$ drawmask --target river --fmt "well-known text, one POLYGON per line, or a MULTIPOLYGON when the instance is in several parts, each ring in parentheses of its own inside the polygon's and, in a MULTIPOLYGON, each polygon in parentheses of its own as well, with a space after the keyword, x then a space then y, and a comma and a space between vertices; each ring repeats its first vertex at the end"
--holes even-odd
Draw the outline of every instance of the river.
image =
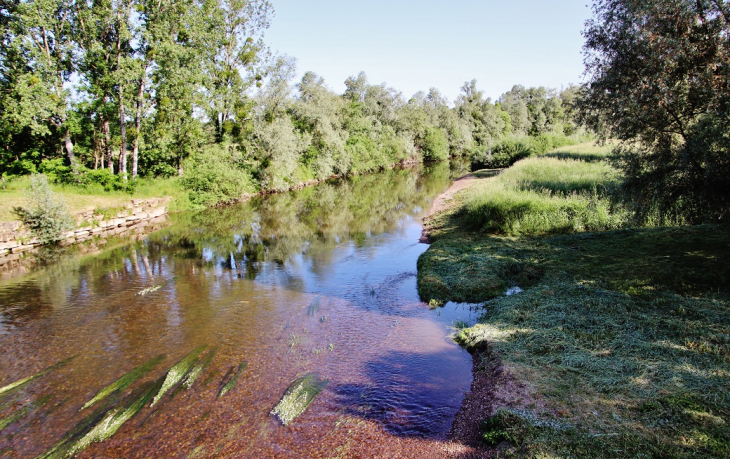
POLYGON ((31 458, 50 452, 47 458, 77 453, 79 457, 154 457, 177 458, 208 457, 279 458, 340 457, 441 457, 449 427, 471 382, 471 357, 448 338, 456 321, 474 323, 476 315, 468 306, 448 304, 434 311, 419 300, 416 289, 416 260, 428 246, 418 243, 422 218, 435 197, 450 185, 449 167, 444 165, 425 170, 396 170, 329 182, 295 192, 259 197, 241 204, 172 216, 175 224, 138 242, 131 242, 92 256, 66 257, 38 271, 0 283, 0 388, 37 374, 34 379, 0 395, 0 457, 31 458), (304 413, 286 426, 271 412, 293 380, 314 373, 324 388, 304 413), (198 372, 189 384, 170 388, 154 406, 129 404, 151 387, 157 392, 168 371, 190 354, 198 372), (102 389, 140 366, 144 367, 129 384, 90 407, 81 409, 102 389), (118 424, 112 437, 95 436, 101 423, 111 419, 118 424), (219 396, 227 382, 230 390, 219 396))

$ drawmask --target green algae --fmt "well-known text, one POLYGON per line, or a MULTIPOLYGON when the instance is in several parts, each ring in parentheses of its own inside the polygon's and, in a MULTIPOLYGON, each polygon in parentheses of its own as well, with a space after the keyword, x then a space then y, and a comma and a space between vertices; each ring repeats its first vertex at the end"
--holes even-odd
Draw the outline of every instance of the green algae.
POLYGON ((42 397, 37 400, 32 402, 25 407, 21 408, 5 418, 0 419, 0 432, 8 426, 18 421, 26 416, 31 412, 39 407, 43 406, 51 400, 52 396, 47 394, 46 396, 42 397))
POLYGON ((0 397, 7 395, 33 381, 43 376, 48 373, 60 368, 68 363, 74 359, 77 356, 75 355, 70 357, 48 367, 39 373, 17 381, 0 388, 0 397))
POLYGON ((207 347, 203 345, 196 348, 175 365, 169 369, 161 386, 158 392, 154 397, 150 406, 156 405, 166 392, 183 380, 193 367, 197 361, 198 355, 207 347))
POLYGON ((226 381, 220 390, 217 398, 221 398, 229 391, 233 388, 243 372, 248 366, 248 362, 243 361, 239 364, 237 368, 232 366, 224 376, 223 381, 226 381))
POLYGON ((270 414, 275 415, 285 426, 290 423, 304 412, 319 393, 327 386, 329 381, 321 379, 316 373, 311 373, 298 378, 292 382, 279 402, 272 410, 270 414))
POLYGON ((213 359, 217 350, 217 346, 209 351, 206 355, 197 361, 197 362, 188 373, 183 382, 182 385, 185 389, 190 389, 206 367, 208 366, 213 359))
POLYGON ((102 400, 112 393, 123 390, 146 374, 159 364, 165 357, 164 355, 160 355, 149 360, 126 374, 101 390, 90 400, 82 406, 81 410, 85 409, 102 400))
POLYGON ((101 408, 85 418, 48 451, 36 457, 36 459, 62 459, 71 457, 80 453, 93 443, 102 442, 114 435, 120 427, 140 411, 160 389, 165 381, 163 377, 145 385, 125 398, 118 404, 101 408))

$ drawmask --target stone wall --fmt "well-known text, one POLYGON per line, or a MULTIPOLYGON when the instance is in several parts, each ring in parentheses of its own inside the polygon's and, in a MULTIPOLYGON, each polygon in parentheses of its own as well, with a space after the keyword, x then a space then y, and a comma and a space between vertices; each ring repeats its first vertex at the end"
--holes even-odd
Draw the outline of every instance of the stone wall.
MULTIPOLYGON (((104 237, 130 232, 142 232, 151 224, 157 223, 159 219, 167 214, 167 207, 171 198, 153 198, 151 199, 133 199, 128 203, 113 216, 105 216, 91 211, 75 214, 76 229, 65 234, 61 244, 66 245, 85 241, 97 236, 104 237)), ((37 238, 33 237, 29 230, 20 221, 0 222, 0 264, 3 264, 1 258, 14 258, 9 255, 23 253, 34 249, 41 245, 37 238)))

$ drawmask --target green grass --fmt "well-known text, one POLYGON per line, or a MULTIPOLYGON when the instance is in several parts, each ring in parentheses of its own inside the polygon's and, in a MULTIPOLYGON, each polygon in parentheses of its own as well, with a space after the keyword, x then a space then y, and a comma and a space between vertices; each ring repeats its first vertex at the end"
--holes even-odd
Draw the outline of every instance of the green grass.
POLYGON ((484 441, 518 457, 580 457, 603 458, 646 457, 730 457, 730 239, 728 226, 646 227, 587 232, 590 227, 556 225, 554 216, 541 231, 519 231, 524 223, 554 205, 569 207, 575 195, 602 200, 602 191, 590 181, 607 166, 598 162, 567 160, 543 170, 537 167, 557 158, 530 158, 531 172, 520 163, 491 181, 508 190, 514 199, 484 197, 498 186, 486 183, 456 196, 457 208, 430 219, 432 246, 419 259, 418 287, 423 300, 486 302, 478 325, 458 330, 457 340, 484 362, 498 362, 525 387, 524 392, 503 400, 483 420, 484 441), (476 196, 517 217, 507 226, 471 225, 467 208, 476 196), (501 295, 506 288, 517 284, 526 291, 512 296, 501 295), (538 203, 516 212, 521 202, 515 196, 538 203))
MULTIPOLYGON (((121 191, 106 191, 100 186, 77 187, 77 186, 53 184, 52 191, 62 195, 71 213, 79 213, 94 210, 121 208, 132 199, 142 199, 169 196, 173 198, 169 207, 171 211, 187 210, 191 208, 188 192, 182 189, 177 178, 158 178, 154 179, 139 179, 136 191, 132 194, 121 191)), ((29 185, 29 176, 21 176, 8 181, 6 190, 0 190, 0 221, 18 220, 12 208, 25 206, 26 197, 24 191, 29 185)))
POLYGON ((610 157, 614 148, 619 144, 614 141, 609 141, 602 145, 599 145, 595 142, 591 142, 557 148, 543 154, 543 156, 561 159, 568 159, 579 160, 589 162, 603 161, 610 157))
POLYGON ((461 198, 463 202, 460 218, 465 224, 474 229, 507 235, 536 235, 586 231, 596 231, 621 228, 630 223, 630 213, 625 207, 612 202, 609 196, 620 180, 619 173, 605 162, 594 163, 541 157, 522 160, 492 179, 483 180, 468 189, 461 198))

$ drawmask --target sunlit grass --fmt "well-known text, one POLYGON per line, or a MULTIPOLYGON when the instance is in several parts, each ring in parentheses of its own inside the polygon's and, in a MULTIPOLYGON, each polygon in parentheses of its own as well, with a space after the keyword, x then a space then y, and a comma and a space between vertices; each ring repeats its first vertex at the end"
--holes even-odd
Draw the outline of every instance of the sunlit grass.
POLYGON ((484 440, 520 457, 580 457, 603 458, 644 457, 730 457, 730 231, 724 226, 637 227, 620 204, 609 200, 611 188, 621 179, 603 159, 608 153, 570 147, 570 155, 527 159, 455 198, 456 207, 429 220, 433 244, 419 259, 418 287, 423 300, 487 301, 479 324, 459 330, 458 340, 472 351, 485 369, 500 364, 524 389, 511 399, 497 400, 497 412, 485 413, 484 440), (510 296, 502 295, 507 287, 520 285, 525 292, 510 296), (586 155, 601 155, 590 162, 586 155))
MULTIPOLYGON (((190 202, 188 196, 188 192, 182 189, 177 178, 157 178, 153 179, 139 179, 135 192, 131 194, 121 191, 106 191, 100 186, 79 187, 75 186, 54 184, 51 186, 53 191, 61 194, 71 212, 78 213, 100 209, 124 206, 132 199, 139 199, 163 197, 168 196, 173 198, 169 208, 174 211, 190 209, 190 202)), ((26 198, 24 190, 29 187, 29 176, 21 176, 7 182, 6 190, 0 189, 0 221, 18 220, 17 216, 13 213, 13 208, 25 205, 26 198)))
POLYGON ((629 223, 630 215, 627 209, 611 201, 609 194, 619 183, 618 173, 606 163, 600 162, 596 163, 550 158, 528 158, 517 163, 497 176, 481 181, 467 190, 461 198, 463 202, 461 217, 465 223, 475 229, 488 232, 510 235, 535 235, 585 231, 596 231, 620 228, 629 223))
POLYGON ((543 154, 542 156, 563 159, 571 159, 589 162, 599 161, 603 161, 610 157, 614 149, 618 146, 618 142, 614 141, 608 141, 602 144, 595 142, 590 142, 556 148, 543 154))

